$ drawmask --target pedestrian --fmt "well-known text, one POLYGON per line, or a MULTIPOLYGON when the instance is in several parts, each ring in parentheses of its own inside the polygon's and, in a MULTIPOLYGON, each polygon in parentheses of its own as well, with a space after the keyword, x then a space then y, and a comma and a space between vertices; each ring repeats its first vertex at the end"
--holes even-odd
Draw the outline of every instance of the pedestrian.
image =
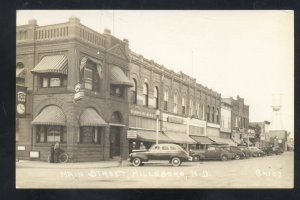
POLYGON ((136 151, 136 142, 133 142, 132 145, 132 153, 135 149, 136 151))
POLYGON ((49 163, 53 163, 54 161, 54 144, 51 144, 50 149, 49 163))
POLYGON ((59 162, 59 158, 58 160, 59 157, 60 151, 60 146, 59 142, 56 142, 54 146, 54 163, 58 163, 59 162))
POLYGON ((146 148, 143 143, 142 141, 140 144, 140 150, 146 150, 146 148))

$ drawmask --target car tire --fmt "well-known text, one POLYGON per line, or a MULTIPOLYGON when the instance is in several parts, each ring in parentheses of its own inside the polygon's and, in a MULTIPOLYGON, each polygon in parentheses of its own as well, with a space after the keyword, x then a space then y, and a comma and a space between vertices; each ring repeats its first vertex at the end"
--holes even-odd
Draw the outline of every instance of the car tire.
POLYGON ((176 167, 180 166, 181 162, 180 158, 176 157, 173 157, 171 160, 171 164, 175 167, 176 167))
POLYGON ((221 158, 222 161, 227 161, 228 159, 229 158, 225 155, 222 155, 221 158))
POLYGON ((192 159, 193 157, 193 162, 197 162, 200 161, 200 157, 198 156, 193 156, 192 159))
POLYGON ((138 167, 136 166, 141 166, 142 164, 142 162, 140 158, 134 158, 132 162, 133 166, 138 167))
POLYGON ((240 156, 239 155, 235 155, 234 159, 235 157, 235 160, 239 160, 240 158, 240 156))

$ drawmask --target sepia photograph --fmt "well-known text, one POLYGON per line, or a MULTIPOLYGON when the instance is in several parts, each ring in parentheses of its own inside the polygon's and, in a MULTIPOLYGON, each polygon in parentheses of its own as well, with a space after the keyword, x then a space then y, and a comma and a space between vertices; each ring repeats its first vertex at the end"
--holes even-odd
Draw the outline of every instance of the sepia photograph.
POLYGON ((251 188, 294 188, 294 10, 16 10, 16 128, 15 154, 16 170, 15 184, 16 189, 41 188, 70 189, 74 188, 93 189, 144 188, 251 188))

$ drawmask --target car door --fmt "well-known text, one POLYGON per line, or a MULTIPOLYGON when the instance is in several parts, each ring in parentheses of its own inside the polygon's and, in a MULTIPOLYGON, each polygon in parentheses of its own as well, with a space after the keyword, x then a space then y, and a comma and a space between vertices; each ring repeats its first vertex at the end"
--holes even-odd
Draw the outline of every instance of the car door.
POLYGON ((148 159, 149 161, 154 160, 158 160, 160 156, 161 147, 159 145, 156 145, 152 146, 149 150, 148 155, 148 159))
POLYGON ((161 152, 159 157, 161 157, 158 159, 163 160, 169 160, 170 158, 170 150, 168 145, 162 145, 161 148, 161 152))
POLYGON ((205 153, 205 158, 208 159, 216 159, 217 151, 216 147, 208 147, 205 153))

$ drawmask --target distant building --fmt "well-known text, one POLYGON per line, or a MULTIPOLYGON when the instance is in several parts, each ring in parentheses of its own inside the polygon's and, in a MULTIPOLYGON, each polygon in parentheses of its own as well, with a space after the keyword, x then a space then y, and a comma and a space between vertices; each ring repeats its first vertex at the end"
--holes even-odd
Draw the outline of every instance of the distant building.
POLYGON ((288 138, 288 132, 285 130, 271 130, 269 133, 270 142, 276 146, 280 147, 281 148, 285 151, 287 150, 288 138))
POLYGON ((221 121, 220 136, 223 138, 231 138, 232 130, 231 117, 232 113, 232 106, 226 102, 225 103, 222 99, 221 106, 221 121))
POLYGON ((270 128, 270 122, 268 121, 265 121, 261 122, 250 122, 250 124, 253 128, 254 127, 258 126, 260 129, 259 136, 260 144, 259 142, 259 147, 262 148, 271 145, 269 144, 270 142, 270 137, 269 132, 270 134, 269 126, 270 128))

